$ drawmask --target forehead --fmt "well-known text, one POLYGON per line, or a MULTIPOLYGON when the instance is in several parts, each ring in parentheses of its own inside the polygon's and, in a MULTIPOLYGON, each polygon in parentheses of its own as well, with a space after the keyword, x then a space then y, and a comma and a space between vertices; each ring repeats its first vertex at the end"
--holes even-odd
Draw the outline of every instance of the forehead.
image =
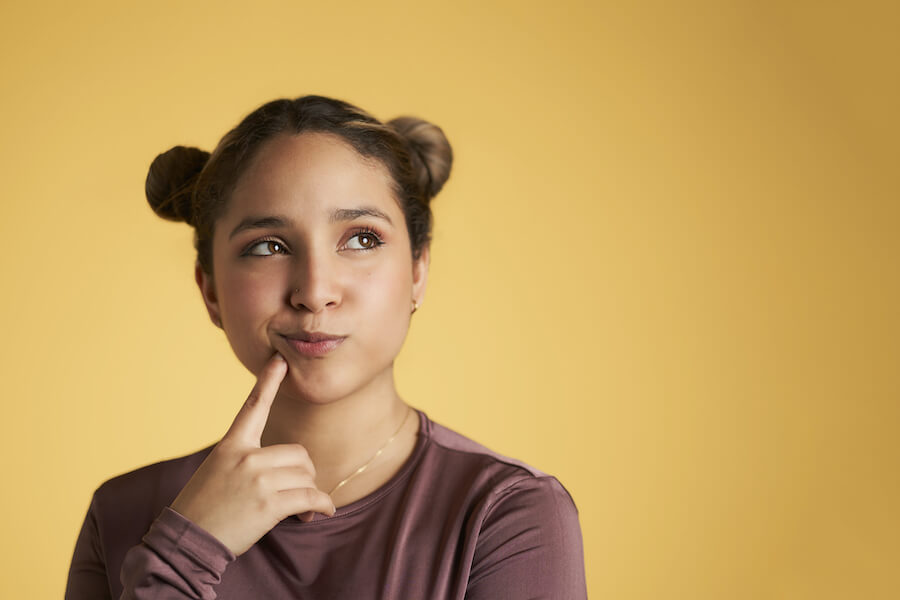
POLYGON ((250 213, 279 212, 307 220, 326 220, 337 209, 346 209, 361 205, 375 206, 389 215, 395 223, 403 222, 403 215, 393 190, 393 182, 387 170, 380 161, 363 156, 340 137, 329 133, 308 132, 297 135, 280 135, 265 143, 237 182, 222 217, 224 221, 238 220, 250 213))

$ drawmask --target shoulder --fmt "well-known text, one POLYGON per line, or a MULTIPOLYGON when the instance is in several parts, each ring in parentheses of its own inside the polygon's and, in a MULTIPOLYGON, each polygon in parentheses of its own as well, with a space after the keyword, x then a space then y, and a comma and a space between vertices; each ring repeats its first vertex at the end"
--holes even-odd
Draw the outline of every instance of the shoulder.
MULTIPOLYGON (((77 572, 85 569, 95 574, 99 570, 107 574, 109 586, 118 587, 118 576, 125 556, 128 550, 141 542, 142 538, 164 507, 168 506, 211 450, 211 446, 200 451, 181 457, 158 462, 109 479, 96 489, 76 549, 77 572)), ((82 575, 72 575, 77 579, 82 575)))
POLYGON ((501 454, 449 428, 434 422, 423 416, 422 433, 426 438, 426 448, 421 469, 440 482, 436 489, 453 489, 460 493, 465 490, 467 504, 471 506, 477 505, 482 518, 489 521, 501 514, 504 506, 519 504, 529 507, 526 512, 530 515, 537 516, 550 506, 556 514, 566 513, 577 520, 577 508, 569 492, 557 478, 522 461, 501 454))
POLYGON ((103 498, 112 497, 119 499, 145 500, 149 497, 166 496, 173 490, 177 493, 211 451, 214 446, 210 446, 196 452, 183 456, 153 463, 114 477, 103 483, 97 490, 98 497, 103 498))
POLYGON ((577 508, 569 492, 557 478, 518 460, 504 456, 456 432, 432 422, 428 422, 433 469, 439 474, 435 486, 457 490, 449 495, 456 500, 463 494, 468 533, 473 543, 469 548, 471 569, 468 576, 467 597, 478 598, 504 597, 510 590, 518 590, 522 596, 582 598, 584 594, 584 569, 582 540, 577 508))
POLYGON ((165 506, 169 505, 213 448, 210 446, 199 451, 180 457, 157 462, 111 478, 98 487, 94 495, 92 508, 97 518, 107 527, 120 528, 136 522, 149 524, 165 506))

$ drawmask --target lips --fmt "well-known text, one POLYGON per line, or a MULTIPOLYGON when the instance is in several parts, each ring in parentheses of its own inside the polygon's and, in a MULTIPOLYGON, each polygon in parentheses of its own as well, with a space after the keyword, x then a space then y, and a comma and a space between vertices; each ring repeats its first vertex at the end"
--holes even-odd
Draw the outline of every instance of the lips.
POLYGON ((300 331, 294 334, 283 334, 285 338, 309 342, 318 342, 332 340, 343 339, 347 336, 333 335, 321 332, 312 332, 300 331))
POLYGON ((339 346, 347 336, 340 336, 318 332, 308 332, 302 331, 295 333, 282 335, 290 347, 302 356, 321 356, 327 354, 339 346))

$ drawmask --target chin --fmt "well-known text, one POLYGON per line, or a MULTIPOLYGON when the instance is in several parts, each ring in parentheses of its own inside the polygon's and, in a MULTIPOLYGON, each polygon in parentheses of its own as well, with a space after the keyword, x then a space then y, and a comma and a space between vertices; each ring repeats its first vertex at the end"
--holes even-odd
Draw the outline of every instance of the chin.
POLYGON ((308 403, 322 405, 333 403, 349 396, 372 381, 373 377, 365 378, 358 373, 348 372, 342 369, 329 368, 325 365, 314 365, 318 368, 304 370, 293 365, 289 362, 289 368, 285 379, 280 388, 280 392, 285 395, 308 403))
POLYGON ((301 379, 292 377, 290 370, 279 391, 282 395, 311 404, 324 405, 336 402, 347 395, 347 390, 330 382, 314 381, 307 378, 301 379))

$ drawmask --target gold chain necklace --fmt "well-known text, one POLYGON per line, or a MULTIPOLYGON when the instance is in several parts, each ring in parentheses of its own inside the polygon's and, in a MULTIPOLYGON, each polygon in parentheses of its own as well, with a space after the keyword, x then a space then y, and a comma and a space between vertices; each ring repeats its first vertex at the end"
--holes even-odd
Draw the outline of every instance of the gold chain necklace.
POLYGON ((398 428, 394 433, 375 453, 368 461, 346 478, 338 483, 328 494, 332 495, 353 478, 366 470, 382 453, 394 440, 400 432, 412 413, 413 411, 408 406, 406 415, 398 428))

